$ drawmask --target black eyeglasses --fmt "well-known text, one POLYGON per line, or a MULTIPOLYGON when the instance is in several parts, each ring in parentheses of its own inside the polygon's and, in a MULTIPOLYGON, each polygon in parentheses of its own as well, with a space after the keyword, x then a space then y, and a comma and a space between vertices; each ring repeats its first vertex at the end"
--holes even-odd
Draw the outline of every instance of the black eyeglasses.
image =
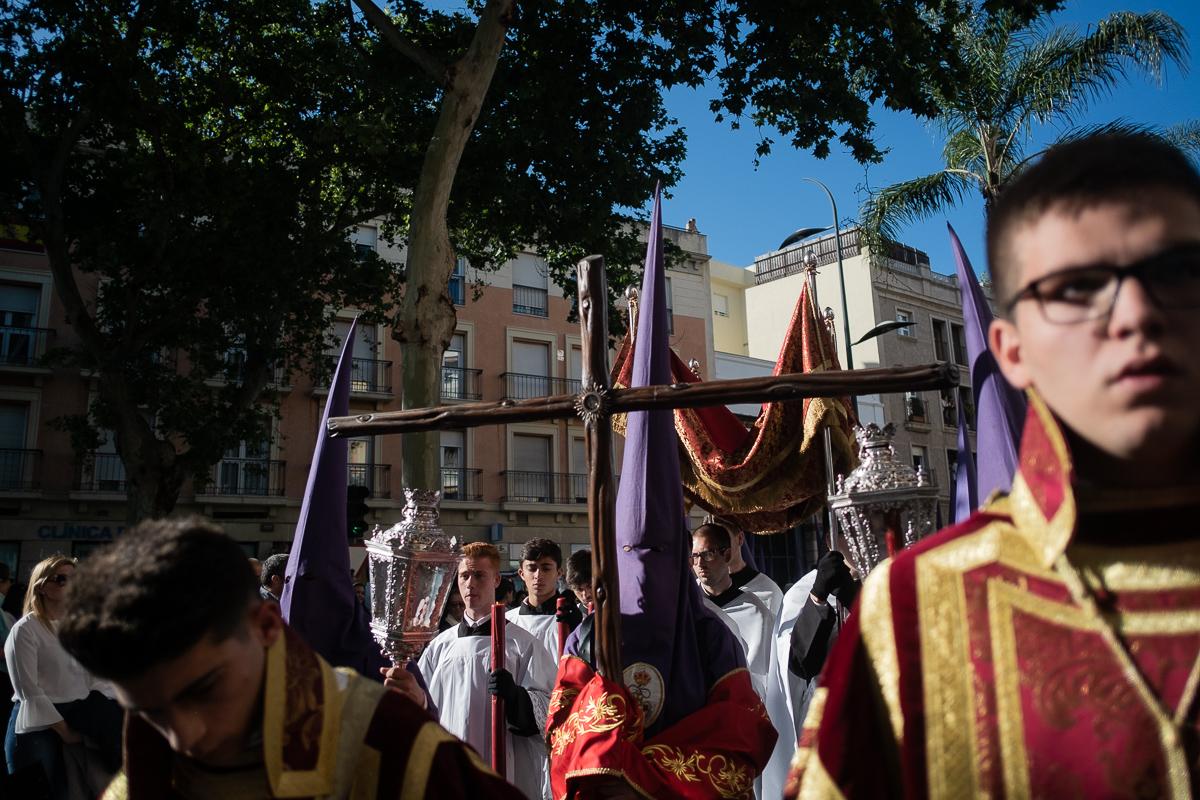
POLYGON ((70 576, 65 574, 58 574, 46 579, 46 583, 53 583, 59 586, 63 586, 67 584, 70 579, 70 576))
POLYGON ((1046 321, 1056 324, 1073 324, 1105 318, 1112 312, 1123 280, 1130 277, 1137 279, 1152 300, 1162 309, 1184 309, 1200 307, 1200 244, 1192 243, 1157 254, 1123 268, 1101 264, 1064 270, 1033 281, 1016 293, 1006 308, 1009 313, 1020 301, 1034 299, 1046 321))
POLYGON ((693 563, 700 561, 709 562, 716 560, 718 556, 723 554, 729 550, 729 547, 722 547, 720 548, 694 552, 689 555, 693 563))

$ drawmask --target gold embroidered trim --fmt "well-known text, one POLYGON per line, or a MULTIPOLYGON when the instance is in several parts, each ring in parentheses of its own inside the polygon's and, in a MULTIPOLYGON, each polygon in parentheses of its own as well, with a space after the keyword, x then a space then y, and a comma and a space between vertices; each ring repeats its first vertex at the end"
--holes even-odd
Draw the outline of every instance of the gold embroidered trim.
POLYGON ((548 710, 547 714, 552 715, 565 708, 569 707, 580 693, 579 689, 559 687, 554 689, 549 698, 548 710))
POLYGON ((1184 589, 1200 587, 1200 548, 1193 542, 1131 548, 1119 548, 1088 545, 1072 545, 1068 551, 1069 561, 1079 569, 1081 578, 1094 589, 1096 580, 1104 588, 1114 591, 1158 591, 1184 589))
POLYGON ((128 796, 128 787, 127 776, 122 770, 115 776, 106 789, 102 796, 102 800, 127 800, 128 796))
MULTIPOLYGON (((564 777, 564 783, 573 778, 597 775, 603 775, 621 778, 639 794, 648 800, 656 800, 654 796, 634 781, 622 770, 611 768, 595 767, 568 772, 564 777)), ((558 800, 566 800, 567 794, 559 795, 558 800)))
POLYGON ((445 742, 458 742, 455 737, 436 723, 428 721, 420 728, 410 751, 401 791, 401 799, 406 800, 425 797, 429 776, 437 749, 445 742))
POLYGON ((815 756, 807 759, 797 800, 843 800, 844 796, 835 782, 826 770, 819 757, 815 756))
POLYGON ((376 794, 378 785, 381 756, 379 751, 371 747, 363 745, 354 773, 354 778, 350 793, 349 800, 376 800, 376 794))
POLYGON ((1001 537, 994 526, 958 538, 917 557, 915 566, 921 655, 923 663, 922 680, 926 726, 927 772, 930 798, 958 798, 978 795, 979 766, 975 702, 969 643, 963 574, 971 568, 997 560, 1001 537))
POLYGON ((899 669, 891 605, 890 576, 891 560, 884 560, 864 582, 859 608, 860 622, 863 644, 870 662, 875 670, 880 692, 887 710, 894 738, 898 746, 903 742, 904 721, 899 694, 899 669))
POLYGON ((284 720, 289 699, 287 695, 286 653, 285 634, 281 632, 275 643, 268 648, 263 723, 263 744, 264 762, 273 796, 280 798, 303 797, 326 794, 332 791, 343 700, 332 670, 324 660, 316 656, 322 684, 322 697, 317 764, 313 770, 288 770, 283 763, 284 720))
POLYGON ((588 733, 601 733, 619 728, 627 720, 627 704, 625 698, 620 694, 603 693, 598 697, 588 699, 584 707, 571 713, 563 724, 551 734, 551 756, 559 756, 580 735, 588 733))
POLYGON ((753 784, 753 778, 748 769, 720 754, 710 755, 694 751, 686 754, 682 749, 663 744, 642 748, 642 754, 684 783, 700 783, 702 775, 720 798, 745 798, 749 793, 753 784))
MULTIPOLYGON (((987 582, 987 592, 991 651, 994 664, 997 727, 1000 747, 1005 796, 1017 798, 1030 796, 1030 781, 1028 771, 1028 757, 1025 744, 1023 714, 1020 692, 1020 680, 1013 615, 1014 607, 1023 607, 1027 604, 1051 604, 1051 602, 1028 595, 1015 586, 999 579, 994 579, 987 582)), ((1063 613, 1055 621, 1078 628, 1082 620, 1068 608, 1055 603, 1055 611, 1063 613), (1069 613, 1073 618, 1069 623, 1064 619, 1069 613)))

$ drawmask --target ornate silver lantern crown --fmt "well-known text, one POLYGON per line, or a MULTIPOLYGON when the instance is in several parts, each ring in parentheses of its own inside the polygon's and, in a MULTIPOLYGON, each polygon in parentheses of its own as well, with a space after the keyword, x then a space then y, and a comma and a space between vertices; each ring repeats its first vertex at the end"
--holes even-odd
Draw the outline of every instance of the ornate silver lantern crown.
POLYGON ((924 469, 916 470, 896 458, 892 441, 896 428, 890 423, 882 428, 872 423, 854 430, 860 449, 860 465, 847 476, 838 478, 837 492, 829 497, 829 504, 838 519, 853 564, 863 578, 889 554, 889 532, 894 548, 908 546, 934 531, 938 489, 930 483, 924 469))
POLYGON ((384 531, 377 525, 373 534, 365 543, 368 552, 372 619, 371 631, 384 653, 397 665, 414 657, 438 632, 438 627, 449 592, 454 583, 459 556, 459 542, 441 531, 438 518, 441 491, 404 489, 406 504, 400 522, 384 531))

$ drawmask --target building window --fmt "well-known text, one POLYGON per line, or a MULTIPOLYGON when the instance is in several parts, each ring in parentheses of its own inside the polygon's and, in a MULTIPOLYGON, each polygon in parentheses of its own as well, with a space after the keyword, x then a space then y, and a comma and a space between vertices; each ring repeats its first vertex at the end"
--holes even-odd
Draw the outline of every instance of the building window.
POLYGON ((547 272, 545 266, 533 257, 522 255, 513 262, 513 313, 544 317, 548 317, 548 293, 547 272))
POLYGON ((460 306, 465 304, 465 283, 466 259, 460 257, 456 259, 449 281, 448 288, 448 292, 453 303, 460 306))
MULTIPOLYGON (((900 322, 911 323, 913 320, 913 315, 911 311, 897 308, 896 313, 896 321, 900 322)), ((911 325, 905 325, 896 329, 899 336, 913 337, 914 335, 911 325)))
POLYGON ((726 295, 718 294, 713 294, 713 307, 715 316, 728 317, 729 313, 728 308, 728 298, 726 295))
POLYGON ((957 392, 953 389, 942 389, 940 395, 940 403, 942 411, 943 423, 945 427, 954 428, 958 428, 958 417, 957 392))
POLYGON ((376 252, 378 237, 378 229, 374 226, 360 225, 355 228, 350 237, 355 248, 356 256, 361 260, 376 252))
POLYGON ((920 473, 923 469, 927 475, 931 475, 926 448, 921 445, 911 445, 911 460, 913 469, 920 473))
POLYGON ((479 399, 481 395, 479 385, 480 370, 467 368, 466 347, 466 334, 458 331, 452 337, 443 355, 441 398, 448 400, 460 400, 479 399))
POLYGON ((513 434, 512 439, 512 457, 513 469, 507 475, 507 499, 517 502, 539 502, 546 503, 554 501, 554 476, 551 470, 553 437, 528 434, 513 434))
POLYGON ((934 342, 935 358, 937 361, 944 362, 949 360, 949 352, 947 334, 947 329, 945 321, 937 319, 932 319, 932 330, 934 342))
POLYGON ((550 343, 515 340, 511 343, 512 372, 506 374, 507 379, 506 396, 515 399, 522 399, 547 396, 551 394, 550 361, 550 343))
POLYGON ((920 393, 914 392, 907 392, 905 396, 905 413, 907 421, 911 422, 926 423, 927 419, 924 401, 920 393))
POLYGON ((27 449, 27 440, 30 403, 14 402, 0 402, 0 490, 23 490, 32 488, 35 482, 37 451, 27 449))
POLYGON ((5 283, 0 285, 0 364, 20 366, 32 366, 45 350, 44 332, 35 327, 37 321, 41 294, 40 287, 29 285, 5 283))
POLYGON ((954 357, 956 363, 963 366, 968 366, 968 361, 965 340, 964 329, 962 325, 952 323, 950 327, 951 331, 954 357))
POLYGON ((581 346, 571 345, 569 349, 568 374, 569 384, 568 388, 570 392, 576 393, 580 390, 582 382, 582 350, 581 346))

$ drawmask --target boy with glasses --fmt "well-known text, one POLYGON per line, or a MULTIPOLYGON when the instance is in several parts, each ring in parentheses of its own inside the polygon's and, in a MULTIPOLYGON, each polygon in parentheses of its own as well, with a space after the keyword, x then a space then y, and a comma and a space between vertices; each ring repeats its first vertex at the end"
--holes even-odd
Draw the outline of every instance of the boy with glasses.
POLYGON ((988 213, 988 254, 997 296, 1006 314, 990 328, 990 346, 1009 383, 1029 392, 1030 404, 1013 489, 964 522, 896 555, 868 576, 858 604, 831 655, 800 738, 795 789, 804 797, 969 796, 1189 797, 1200 790, 1200 704, 1200 545, 1200 175, 1184 156, 1152 135, 1098 135, 1054 148, 1007 186, 988 213), (871 770, 850 754, 871 753, 871 770))

